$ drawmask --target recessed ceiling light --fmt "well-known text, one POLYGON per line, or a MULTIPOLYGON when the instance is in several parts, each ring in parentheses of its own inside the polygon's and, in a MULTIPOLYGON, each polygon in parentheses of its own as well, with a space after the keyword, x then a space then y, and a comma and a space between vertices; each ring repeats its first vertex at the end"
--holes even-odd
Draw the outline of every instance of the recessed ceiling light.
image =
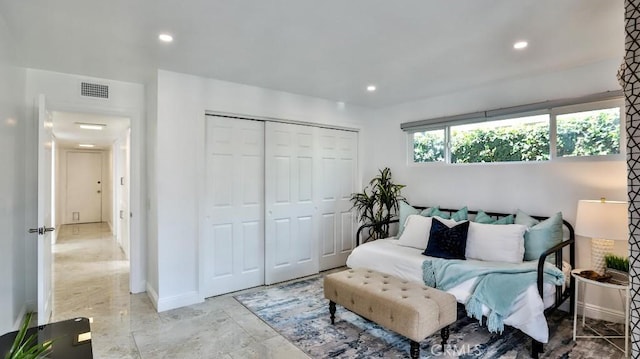
POLYGON ((76 124, 78 124, 80 128, 84 129, 93 130, 102 130, 105 126, 106 128, 106 124, 102 124, 86 123, 80 123, 76 122, 76 124))
POLYGON ((514 42, 513 48, 516 49, 523 49, 527 47, 528 46, 528 42, 526 41, 519 41, 515 43, 514 42))
POLYGON ((158 36, 159 40, 160 40, 164 42, 171 42, 173 41, 173 37, 170 35, 166 33, 162 33, 158 36))
POLYGON ((368 85, 366 89, 368 90, 366 91, 372 92, 376 91, 376 86, 374 85, 368 85))
POLYGON ((92 148, 96 146, 93 144, 78 144, 78 147, 87 148, 92 148))

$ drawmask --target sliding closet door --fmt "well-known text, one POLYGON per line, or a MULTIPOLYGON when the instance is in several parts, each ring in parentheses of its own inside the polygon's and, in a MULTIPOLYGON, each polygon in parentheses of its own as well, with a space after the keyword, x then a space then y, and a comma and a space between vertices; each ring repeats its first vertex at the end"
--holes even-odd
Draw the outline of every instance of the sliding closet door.
POLYGON ((355 192, 355 185, 357 170, 357 132, 328 129, 319 129, 320 192, 319 206, 320 210, 320 270, 325 270, 345 265, 347 257, 355 245, 356 218, 355 212, 351 210, 352 204, 350 200, 351 194, 355 192))
POLYGON ((264 122, 211 116, 206 116, 206 191, 203 206, 204 215, 202 247, 204 262, 203 267, 206 297, 264 284, 264 122))
POLYGON ((318 242, 319 244, 318 218, 315 200, 317 183, 316 134, 316 127, 270 122, 266 122, 265 129, 265 278, 266 285, 317 273, 319 268, 318 242))

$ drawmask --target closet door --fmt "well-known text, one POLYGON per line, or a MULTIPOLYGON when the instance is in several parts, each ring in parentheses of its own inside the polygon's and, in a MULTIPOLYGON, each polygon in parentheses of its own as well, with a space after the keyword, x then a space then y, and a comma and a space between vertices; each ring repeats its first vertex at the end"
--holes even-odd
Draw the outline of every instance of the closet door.
POLYGON ((265 204, 266 208, 265 221, 265 283, 270 284, 317 273, 319 269, 318 238, 319 238, 317 210, 315 200, 317 181, 316 144, 316 127, 271 122, 267 122, 265 132, 265 204))
POLYGON ((204 220, 202 233, 203 267, 206 297, 261 285, 264 281, 264 123, 259 121, 235 119, 213 116, 206 116, 206 191, 203 203, 204 220))
POLYGON ((319 150, 320 172, 321 177, 319 182, 320 194, 319 198, 320 220, 320 270, 325 270, 346 265, 346 259, 355 245, 356 218, 355 212, 351 210, 352 204, 350 200, 351 195, 355 190, 355 183, 357 171, 357 132, 328 129, 319 129, 319 150))

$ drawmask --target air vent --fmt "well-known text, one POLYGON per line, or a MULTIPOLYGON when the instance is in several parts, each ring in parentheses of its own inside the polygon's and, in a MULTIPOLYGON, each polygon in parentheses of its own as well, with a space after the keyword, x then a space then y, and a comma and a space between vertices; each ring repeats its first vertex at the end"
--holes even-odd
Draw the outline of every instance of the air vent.
POLYGON ((106 85, 91 83, 81 82, 81 95, 84 96, 91 97, 109 99, 109 87, 106 85))

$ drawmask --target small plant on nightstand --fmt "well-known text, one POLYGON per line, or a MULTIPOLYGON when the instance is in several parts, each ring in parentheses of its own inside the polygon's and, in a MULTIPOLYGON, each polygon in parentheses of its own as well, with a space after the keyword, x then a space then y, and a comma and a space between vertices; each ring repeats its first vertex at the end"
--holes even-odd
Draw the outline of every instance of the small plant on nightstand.
POLYGON ((29 311, 26 315, 12 344, 11 348, 4 358, 7 359, 36 359, 45 358, 47 354, 51 351, 52 341, 47 341, 43 343, 38 343, 38 338, 37 334, 33 334, 27 337, 26 335, 33 313, 29 311))
POLYGON ((605 254, 605 267, 606 265, 605 274, 612 275, 612 281, 613 281, 619 284, 628 284, 628 280, 629 262, 628 258, 623 257, 610 254, 605 254))

